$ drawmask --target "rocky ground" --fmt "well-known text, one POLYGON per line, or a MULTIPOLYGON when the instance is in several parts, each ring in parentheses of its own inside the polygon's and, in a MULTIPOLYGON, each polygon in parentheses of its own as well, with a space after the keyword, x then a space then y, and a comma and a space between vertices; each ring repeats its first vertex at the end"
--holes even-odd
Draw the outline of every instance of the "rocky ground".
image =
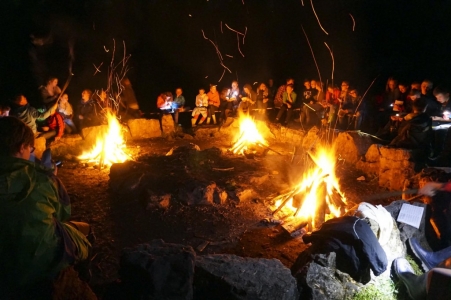
MULTIPOLYGON (((89 284, 99 297, 109 298, 108 288, 118 279, 119 258, 122 249, 160 238, 167 242, 192 246, 198 254, 228 253, 245 257, 278 258, 286 267, 291 267, 299 253, 306 248, 301 238, 293 238, 279 225, 261 221, 271 217, 266 201, 298 180, 303 167, 303 156, 295 156, 292 163, 293 148, 285 144, 270 145, 279 155, 271 151, 265 156, 252 159, 224 153, 232 141, 208 139, 176 139, 170 141, 160 138, 150 140, 129 142, 128 148, 138 164, 143 167, 142 176, 123 181, 110 184, 110 169, 100 170, 74 162, 66 161, 58 174, 66 186, 71 197, 73 219, 88 222, 93 226, 97 239, 94 246, 91 268, 92 277, 89 284), (241 195, 243 199, 234 199, 218 204, 189 205, 180 199, 181 187, 208 184, 212 181, 216 182, 217 187, 241 195), (190 156, 184 155, 165 156, 174 146, 183 146, 193 142, 202 150, 190 156), (134 193, 133 183, 140 181, 140 193, 134 193), (253 187, 253 193, 245 195, 239 193, 253 187), (163 201, 169 194, 173 195, 170 200, 163 201), (232 167, 233 171, 222 171, 232 167)), ((364 174, 345 162, 337 164, 337 173, 342 188, 348 200, 348 208, 375 195, 381 194, 381 198, 371 197, 372 203, 387 204, 395 198, 389 198, 379 186, 377 178, 366 178, 360 182, 356 179, 364 174)))

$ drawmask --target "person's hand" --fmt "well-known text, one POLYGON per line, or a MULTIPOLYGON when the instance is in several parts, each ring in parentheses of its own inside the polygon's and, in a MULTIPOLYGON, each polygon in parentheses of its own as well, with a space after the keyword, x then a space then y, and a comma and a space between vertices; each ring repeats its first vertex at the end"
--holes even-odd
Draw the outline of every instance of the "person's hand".
POLYGON ((83 116, 81 115, 79 115, 79 119, 83 120, 81 119, 83 119, 83 116))
POLYGON ((436 192, 442 189, 443 185, 442 183, 434 182, 429 182, 425 184, 418 192, 420 194, 432 197, 433 196, 437 193, 436 192))
POLYGON ((315 103, 312 101, 309 102, 311 106, 312 105, 315 103))
POLYGON ((432 116, 432 120, 444 120, 442 117, 434 116, 432 116))

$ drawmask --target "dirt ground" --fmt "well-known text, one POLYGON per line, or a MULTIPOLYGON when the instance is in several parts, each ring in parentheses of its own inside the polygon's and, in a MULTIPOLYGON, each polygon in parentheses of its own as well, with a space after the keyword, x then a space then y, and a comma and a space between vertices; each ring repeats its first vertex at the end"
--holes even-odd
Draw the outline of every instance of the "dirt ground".
MULTIPOLYGON (((72 200, 72 212, 73 220, 85 221, 92 225, 97 239, 94 245, 91 269, 92 275, 90 285, 96 294, 102 298, 109 284, 119 279, 119 261, 121 250, 125 247, 130 247, 156 239, 162 239, 166 242, 183 244, 192 246, 198 254, 229 253, 247 257, 276 258, 289 268, 305 247, 300 237, 293 238, 279 225, 271 225, 261 221, 271 216, 270 211, 265 203, 265 199, 256 199, 242 203, 233 202, 223 205, 188 206, 181 203, 171 203, 168 209, 148 209, 137 199, 113 193, 109 185, 109 169, 100 170, 83 166, 78 163, 66 161, 57 174, 65 184, 72 200), (198 246, 208 243, 204 250, 198 246)), ((245 177, 262 173, 271 174, 269 183, 260 187, 259 193, 267 198, 282 186, 289 186, 299 175, 302 165, 302 159, 297 157, 291 162, 293 148, 286 145, 271 145, 280 155, 270 151, 266 156, 254 160, 236 156, 232 156, 213 162, 217 168, 235 167, 234 172, 212 172, 211 169, 190 167, 191 177, 198 177, 202 180, 213 180, 224 185, 239 183, 245 177)), ((174 189, 186 179, 186 171, 188 167, 180 165, 165 155, 172 147, 195 143, 203 150, 213 147, 226 148, 230 147, 230 141, 212 140, 173 140, 157 139, 128 143, 128 148, 136 160, 148 163, 156 178, 160 176, 173 178, 173 186, 150 186, 153 192, 167 193, 174 189)), ((383 197, 384 190, 378 187, 376 178, 356 181, 363 174, 350 166, 339 162, 337 166, 337 174, 340 179, 340 185, 347 198, 349 209, 370 195, 381 194, 378 204, 388 204, 391 199, 383 197)))

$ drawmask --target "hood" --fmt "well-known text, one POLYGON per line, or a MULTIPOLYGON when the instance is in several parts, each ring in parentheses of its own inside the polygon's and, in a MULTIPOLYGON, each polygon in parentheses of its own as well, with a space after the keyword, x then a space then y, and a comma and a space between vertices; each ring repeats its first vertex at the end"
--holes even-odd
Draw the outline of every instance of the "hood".
POLYGON ((15 116, 20 117, 25 115, 30 105, 28 102, 27 104, 23 106, 19 106, 15 104, 11 106, 10 114, 11 116, 15 116))
POLYGON ((0 157, 0 199, 3 201, 10 201, 19 202, 28 196, 36 185, 36 168, 35 163, 23 159, 12 157, 0 157))

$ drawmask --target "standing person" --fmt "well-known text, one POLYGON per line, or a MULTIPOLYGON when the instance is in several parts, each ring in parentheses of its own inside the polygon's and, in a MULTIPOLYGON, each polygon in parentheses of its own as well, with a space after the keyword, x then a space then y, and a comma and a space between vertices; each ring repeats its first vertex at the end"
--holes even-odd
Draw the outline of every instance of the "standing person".
POLYGON ((174 120, 175 124, 179 124, 179 112, 183 112, 184 110, 185 103, 185 99, 183 95, 182 96, 183 91, 180 87, 176 89, 175 94, 176 95, 172 103, 172 108, 174 112, 174 120))
POLYGON ((24 95, 21 94, 16 97, 14 101, 9 115, 17 118, 23 122, 30 127, 34 134, 37 135, 37 129, 36 120, 44 120, 48 118, 52 114, 56 111, 57 107, 57 103, 55 101, 54 105, 47 110, 43 112, 39 112, 36 108, 30 106, 27 99, 24 95))
POLYGON ((34 134, 28 126, 16 118, 12 117, 0 118, 0 181, 9 183, 0 185, 0 262, 0 288, 2 295, 8 297, 9 293, 23 292, 28 288, 46 280, 50 281, 55 279, 60 271, 70 265, 87 259, 90 246, 87 236, 90 232, 90 226, 85 223, 69 221, 71 209, 69 196, 62 182, 48 169, 30 161, 31 154, 34 150, 34 134))
POLYGON ((53 104, 54 101, 56 101, 61 93, 61 89, 58 86, 58 79, 55 77, 50 77, 45 86, 44 85, 39 87, 39 90, 41 94, 42 102, 47 105, 49 104, 49 105, 53 104))
MULTIPOLYGON (((312 88, 311 82, 309 79, 305 79, 304 82, 304 86, 302 94, 301 111, 301 116, 300 118, 302 123, 307 126, 310 126, 315 118, 315 113, 313 105, 317 102, 316 98, 318 94, 318 90, 314 88, 312 88)), ((315 85, 316 87, 316 81, 313 81, 315 85)))
POLYGON ((208 98, 208 113, 207 124, 210 124, 210 118, 213 119, 214 124, 216 125, 216 116, 215 114, 217 110, 218 110, 221 103, 219 94, 217 90, 217 86, 215 85, 210 85, 210 90, 207 94, 208 98))
POLYGON ((196 126, 196 124, 200 116, 202 116, 198 125, 202 124, 206 119, 208 115, 207 106, 208 108, 208 97, 205 93, 205 91, 203 88, 199 89, 199 93, 196 97, 195 107, 192 113, 193 118, 192 121, 192 126, 196 126))
POLYGON ((270 97, 270 91, 266 84, 262 82, 259 86, 257 90, 257 99, 256 97, 258 112, 261 115, 265 115, 267 110, 270 97))
POLYGON ((294 87, 294 79, 292 78, 287 78, 286 80, 286 84, 279 87, 276 94, 274 98, 274 107, 279 108, 281 108, 283 104, 283 95, 286 91, 287 84, 288 85, 292 85, 290 86, 294 87))
POLYGON ((60 99, 57 110, 62 117, 64 121, 65 124, 64 129, 65 127, 65 132, 69 134, 71 133, 75 133, 76 131, 76 127, 73 121, 73 116, 74 114, 72 106, 69 102, 69 99, 67 94, 63 94, 60 99))
POLYGON ((238 110, 241 116, 243 114, 249 115, 251 112, 257 100, 257 94, 253 90, 250 84, 245 84, 243 88, 243 92, 240 104, 238 110))
POLYGON ((271 77, 268 81, 267 87, 268 89, 268 107, 274 107, 274 99, 276 92, 276 88, 274 84, 274 81, 271 77))
POLYGON ((293 85, 287 85, 286 87, 286 91, 283 95, 283 105, 279 111, 279 112, 275 120, 276 122, 280 122, 279 121, 283 115, 284 112, 286 112, 286 118, 284 123, 282 123, 286 126, 287 126, 291 120, 291 116, 293 111, 293 107, 296 101, 297 96, 293 89, 293 85))
POLYGON ((82 97, 80 102, 78 106, 77 115, 80 130, 84 129, 82 128, 98 125, 97 116, 96 106, 96 102, 92 98, 92 91, 88 89, 84 89, 82 93, 82 97))

